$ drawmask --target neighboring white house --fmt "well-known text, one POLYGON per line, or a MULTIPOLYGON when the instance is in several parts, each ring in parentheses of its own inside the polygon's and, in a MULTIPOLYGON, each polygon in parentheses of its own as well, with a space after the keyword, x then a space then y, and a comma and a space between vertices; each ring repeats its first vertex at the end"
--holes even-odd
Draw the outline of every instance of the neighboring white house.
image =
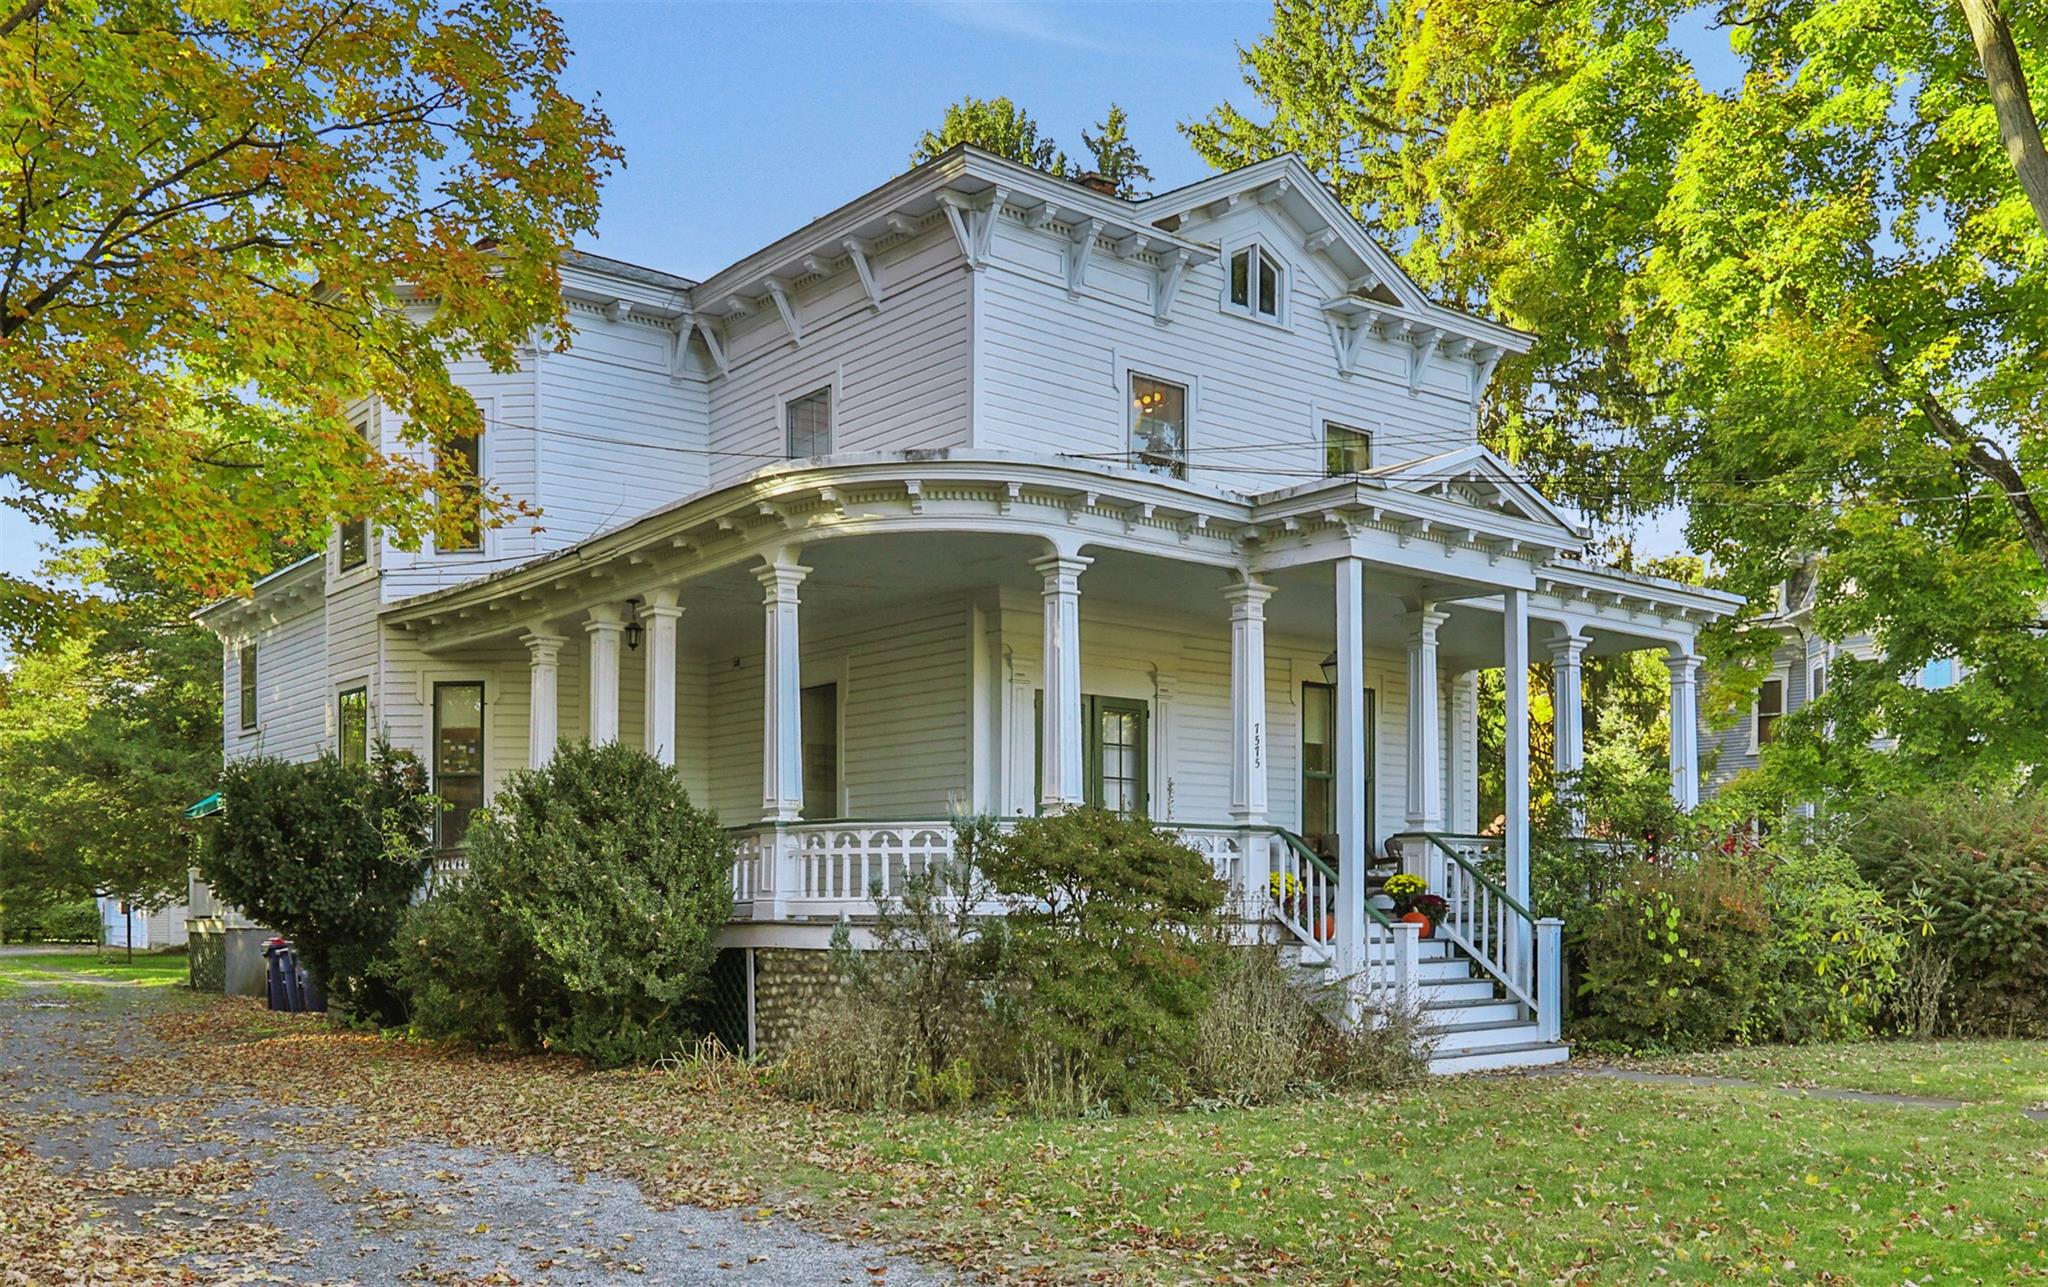
MULTIPOLYGON (((1882 653, 1870 635, 1859 633, 1841 640, 1828 639, 1816 626, 1814 618, 1818 581, 1811 560, 1774 588, 1772 610, 1754 619, 1744 628, 1773 631, 1778 637, 1769 667, 1749 708, 1730 727, 1705 732, 1712 752, 1706 789, 1711 795, 1742 772, 1758 767, 1763 747, 1775 737, 1779 722, 1825 692, 1829 671, 1839 657, 1874 660, 1882 653)), ((1955 658, 1935 658, 1905 682, 1927 691, 1951 687, 1966 677, 1969 668, 1955 658)), ((1871 745, 1884 750, 1893 745, 1888 738, 1874 738, 1871 745)))
POLYGON ((102 927, 101 940, 105 946, 113 948, 154 949, 181 946, 187 942, 187 906, 181 902, 152 908, 130 903, 117 897, 103 896, 96 899, 102 927))
MULTIPOLYGON (((568 351, 530 350, 511 374, 460 367, 488 426, 474 449, 490 484, 540 507, 542 523, 483 530, 466 548, 403 550, 361 525, 202 617, 226 642, 226 754, 361 755, 373 734, 420 752, 452 808, 440 825, 452 866, 470 816, 510 771, 544 763, 560 739, 624 740, 672 763, 742 839, 727 946, 743 950, 750 1029, 764 1045, 787 1020, 763 999, 816 970, 835 921, 871 910, 871 887, 948 851, 952 810, 1015 816, 1084 800, 1142 812, 1185 831, 1235 889, 1249 931, 1445 1007, 1442 1067, 1555 1059, 1554 979, 1527 916, 1527 798, 1509 801, 1505 839, 1477 840, 1476 670, 1547 655, 1575 674, 1582 656, 1654 648, 1673 668, 1673 792, 1698 797, 1695 633, 1738 606, 1733 597, 1590 564, 1575 523, 1475 439, 1476 408, 1496 363, 1531 337, 1430 303, 1293 156, 1272 159, 1143 201, 1129 202, 962 147, 879 187, 700 282, 579 253, 563 266, 575 337, 568 351), (1387 927, 1355 878, 1403 832, 1402 854, 1454 898, 1448 945, 1387 927), (1506 889, 1494 891, 1468 867, 1486 845, 1504 846, 1506 889)), ((363 429, 387 450, 403 450, 393 410, 366 406, 363 429)), ((1577 762, 1582 717, 1560 702, 1559 757, 1577 762)), ((1527 727, 1525 687, 1509 684, 1509 727, 1527 727)))

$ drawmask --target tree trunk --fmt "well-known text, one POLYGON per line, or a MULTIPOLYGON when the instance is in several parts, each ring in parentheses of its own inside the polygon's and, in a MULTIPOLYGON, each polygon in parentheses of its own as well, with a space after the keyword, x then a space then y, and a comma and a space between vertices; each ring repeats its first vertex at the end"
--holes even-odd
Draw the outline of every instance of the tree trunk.
POLYGON ((2048 234, 2048 153, 2044 148, 2014 39, 1998 0, 1960 0, 1986 78, 2004 146, 2043 232, 2048 234))

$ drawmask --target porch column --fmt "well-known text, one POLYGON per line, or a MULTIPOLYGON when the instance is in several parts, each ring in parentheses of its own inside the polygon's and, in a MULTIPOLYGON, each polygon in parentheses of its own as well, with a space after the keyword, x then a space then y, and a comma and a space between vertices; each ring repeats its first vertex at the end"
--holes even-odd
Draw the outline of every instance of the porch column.
MULTIPOLYGON (((1516 588, 1503 590, 1503 655, 1505 710, 1504 853, 1507 893, 1527 908, 1530 896, 1529 700, 1528 695, 1529 640, 1526 591, 1516 588)), ((1519 917, 1509 916, 1510 967, 1519 983, 1528 987, 1531 961, 1528 930, 1519 917)))
MULTIPOLYGON (((1568 632, 1552 641, 1554 732, 1554 771, 1560 779, 1580 772, 1584 765, 1583 654, 1589 642, 1584 636, 1568 632)), ((1583 806, 1575 799, 1580 795, 1575 788, 1572 812, 1573 833, 1583 833, 1585 820, 1583 806)))
POLYGON ((1452 788, 1450 794, 1448 823, 1451 830, 1470 834, 1479 832, 1478 803, 1478 671, 1466 670, 1453 675, 1450 691, 1450 753, 1452 788))
POLYGON ((529 768, 538 770, 546 766, 554 754, 558 741, 558 680, 560 651, 568 641, 565 637, 536 630, 522 636, 521 641, 529 652, 529 768))
POLYGON ((646 624, 644 730, 646 752, 660 763, 673 767, 676 758, 675 729, 678 619, 682 613, 676 589, 668 588, 649 591, 638 615, 646 624))
POLYGON ((1366 877, 1370 866, 1371 837, 1366 834, 1368 810, 1365 789, 1366 737, 1363 661, 1364 623, 1363 559, 1347 556, 1334 560, 1336 657, 1335 702, 1335 815, 1339 858, 1336 915, 1337 968, 1340 974, 1353 974, 1366 967, 1364 902, 1366 877))
POLYGON ((1082 706, 1078 606, 1078 578, 1093 560, 1079 556, 1055 554, 1032 562, 1043 579, 1043 643, 1041 717, 1042 769, 1041 806, 1048 811, 1084 802, 1082 706))
POLYGON ((1273 593, 1272 587, 1253 579, 1227 587, 1223 594, 1229 604, 1232 633, 1231 699, 1233 732, 1231 818, 1240 825, 1260 825, 1266 821, 1268 802, 1267 768, 1264 755, 1266 734, 1266 692, 1264 606, 1273 593))
MULTIPOLYGON (((810 571, 785 553, 755 570, 764 591, 764 630, 763 821, 771 823, 791 823, 800 820, 803 806, 801 749, 802 745, 799 652, 798 588, 810 571)), ((778 881, 777 895, 785 894, 778 881)))
POLYGON ((1424 600, 1410 620, 1408 644, 1408 757, 1406 825, 1413 831, 1444 831, 1444 791, 1438 677, 1438 631, 1449 615, 1424 600))
POLYGON ((619 723, 620 646, 625 614, 618 605, 604 604, 590 609, 585 628, 590 637, 589 710, 589 740, 593 746, 617 742, 619 723))
POLYGON ((1688 650, 1667 654, 1666 660, 1671 682, 1669 753, 1673 801, 1681 811, 1691 811, 1699 802, 1697 689, 1698 656, 1688 650))

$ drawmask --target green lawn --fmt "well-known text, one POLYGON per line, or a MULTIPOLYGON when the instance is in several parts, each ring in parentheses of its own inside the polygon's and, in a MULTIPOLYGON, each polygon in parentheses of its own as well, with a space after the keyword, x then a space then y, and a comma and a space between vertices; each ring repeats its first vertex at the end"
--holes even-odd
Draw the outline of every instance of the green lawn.
MULTIPOLYGON (((1639 1282, 1665 1270, 1686 1278, 1811 1279, 1824 1272, 1885 1284, 1939 1270, 2001 1279, 2021 1265, 2048 1272, 2048 1123, 2026 1121, 2011 1099, 1951 1112, 1795 1099, 1776 1091, 1633 1084, 1595 1077, 1504 1077, 1442 1081, 1391 1097, 1336 1099, 1250 1112, 1054 1125, 963 1117, 860 1124, 847 1133, 881 1162, 915 1161, 931 1169, 919 1204, 948 1192, 985 1193, 1033 1214, 1050 1239, 1130 1249, 1155 1241, 1198 1254, 1207 1269, 1262 1268, 1321 1281, 1445 1275, 1455 1281, 1536 1280, 1639 1282)), ((2003 1054, 1950 1049, 1951 1067, 1972 1069, 1977 1086, 1996 1085, 2003 1054)), ((970 1231, 986 1223, 985 1211, 961 1214, 970 1231)))
MULTIPOLYGON (((2048 1084, 2048 1043, 1964 1042, 1735 1051, 1643 1066, 1758 1079, 1762 1087, 1637 1083, 1584 1074, 1437 1079, 1397 1093, 1314 1099, 1282 1107, 1079 1122, 1017 1119, 992 1112, 901 1116, 816 1111, 778 1099, 745 1074, 723 1074, 714 1085, 654 1070, 592 1074, 567 1060, 487 1054, 386 1038, 217 998, 167 1013, 157 1027, 181 1049, 174 1059, 131 1063, 122 1073, 144 1089, 193 1080, 283 1106, 297 1099, 351 1105, 346 1128, 379 1139, 425 1134, 472 1146, 547 1152, 575 1170, 621 1172, 667 1200, 778 1210, 887 1239, 997 1277, 1146 1283, 1253 1280, 1295 1283, 1756 1281, 1884 1283, 2048 1278, 2048 1125, 2023 1116, 2048 1084), (1775 1087, 1790 1082, 1968 1099, 1963 1108, 1935 1109, 1798 1097, 1775 1087)), ((105 978, 116 967, 86 960, 65 968, 105 978)), ((163 979, 171 961, 137 967, 163 979)))
POLYGON ((0 996, 12 995, 26 988, 55 992, 70 998, 94 996, 113 985, 159 988, 181 986, 187 981, 187 956, 181 952, 136 952, 131 961, 123 950, 83 950, 44 954, 0 955, 0 996))
POLYGON ((2007 1041, 1952 1042, 1860 1042, 1797 1047, 1756 1047, 1638 1062, 1630 1065, 1650 1070, 1739 1077, 1788 1086, 1824 1086, 1975 1101, 1994 1100, 2032 1104, 2048 1102, 2048 1041, 2007 1041))

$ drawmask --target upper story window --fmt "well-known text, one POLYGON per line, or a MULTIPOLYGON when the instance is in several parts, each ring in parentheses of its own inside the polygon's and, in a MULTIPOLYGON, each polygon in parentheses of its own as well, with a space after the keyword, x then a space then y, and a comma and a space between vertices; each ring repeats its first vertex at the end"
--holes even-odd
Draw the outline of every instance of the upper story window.
MULTIPOLYGON (((370 539, 370 523, 366 516, 342 522, 338 528, 338 562, 340 571, 347 571, 364 566, 367 562, 370 539)), ((366 418, 356 423, 355 428, 368 446, 369 424, 366 418)))
POLYGON ((1278 321, 1285 272, 1283 264, 1261 246, 1253 244, 1233 252, 1229 262, 1229 301, 1232 307, 1254 316, 1278 321))
POLYGON ((1366 431, 1331 422, 1324 422, 1324 442, 1326 475, 1334 477, 1362 473, 1371 468, 1371 435, 1366 431))
POLYGON ((482 486, 483 468, 481 434, 467 434, 454 439, 440 458, 443 481, 438 485, 438 498, 447 519, 436 546, 438 552, 476 552, 482 549, 482 486))
POLYGON ((1774 676, 1763 681, 1753 712, 1752 742, 1754 747, 1760 748, 1773 740, 1779 722, 1785 713, 1786 679, 1782 676, 1774 676))
POLYGON ((1130 376, 1131 407, 1129 433, 1129 450, 1134 467, 1179 478, 1186 478, 1188 433, 1188 390, 1186 386, 1133 372, 1130 376))
POLYGON ((238 651, 239 707, 239 722, 242 729, 254 729, 258 722, 257 697, 257 646, 253 643, 242 644, 238 651))
POLYGON ((788 459, 805 459, 829 456, 832 452, 832 388, 828 386, 789 400, 785 405, 786 455, 788 459))

